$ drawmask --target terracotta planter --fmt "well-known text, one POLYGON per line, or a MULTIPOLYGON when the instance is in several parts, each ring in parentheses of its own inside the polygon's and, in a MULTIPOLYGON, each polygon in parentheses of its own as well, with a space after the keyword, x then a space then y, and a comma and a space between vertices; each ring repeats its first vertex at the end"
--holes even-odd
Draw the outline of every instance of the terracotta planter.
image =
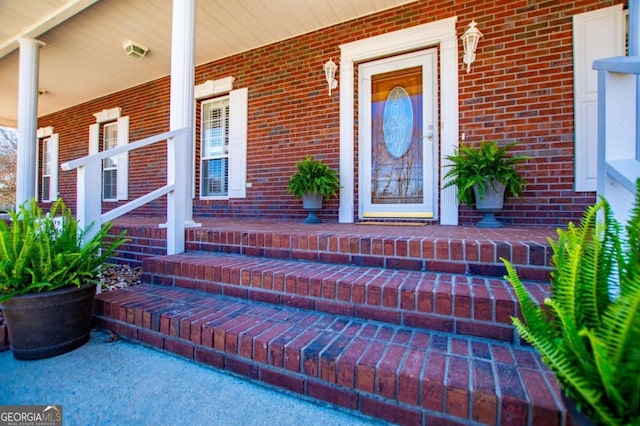
POLYGON ((81 346, 88 341, 90 336, 93 302, 96 290, 96 286, 92 284, 84 284, 79 287, 74 286, 46 292, 16 296, 6 301, 0 306, 7 324, 10 346, 15 359, 32 360, 51 357, 70 351, 81 346))

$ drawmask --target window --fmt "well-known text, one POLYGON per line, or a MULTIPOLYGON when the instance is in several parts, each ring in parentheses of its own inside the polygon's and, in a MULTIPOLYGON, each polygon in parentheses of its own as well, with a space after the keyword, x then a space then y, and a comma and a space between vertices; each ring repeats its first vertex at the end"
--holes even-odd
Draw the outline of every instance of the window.
POLYGON ((201 197, 227 197, 229 178, 228 168, 229 162, 229 97, 203 102, 201 106, 201 197))
MULTIPOLYGON (((108 200, 117 200, 117 182, 118 164, 117 157, 111 157, 103 160, 103 179, 102 183, 103 199, 108 200)), ((101 151, 105 151, 117 146, 117 122, 107 124, 103 125, 103 132, 102 147, 101 151)))
POLYGON ((56 200, 58 196, 58 134, 54 134, 52 127, 38 128, 37 135, 39 146, 36 155, 37 170, 38 176, 36 176, 36 192, 40 201, 45 202, 52 202, 56 200))
POLYGON ((42 200, 49 200, 51 195, 50 191, 51 173, 51 139, 44 139, 43 142, 43 150, 42 173, 42 200))
MULTIPOLYGON (((114 109, 104 110, 99 113, 93 114, 96 118, 96 123, 90 126, 89 144, 89 155, 94 154, 119 146, 126 145, 129 140, 129 116, 120 117, 120 108, 112 108, 114 109)), ((102 165, 102 196, 104 201, 128 200, 128 153, 123 153, 116 156, 104 159, 102 165)))
POLYGON ((200 158, 197 163, 200 167, 200 197, 204 199, 223 199, 246 198, 247 140, 248 93, 248 88, 232 90, 233 84, 233 76, 221 79, 213 81, 209 80, 195 87, 194 93, 196 100, 200 100, 200 130, 199 134, 200 158))

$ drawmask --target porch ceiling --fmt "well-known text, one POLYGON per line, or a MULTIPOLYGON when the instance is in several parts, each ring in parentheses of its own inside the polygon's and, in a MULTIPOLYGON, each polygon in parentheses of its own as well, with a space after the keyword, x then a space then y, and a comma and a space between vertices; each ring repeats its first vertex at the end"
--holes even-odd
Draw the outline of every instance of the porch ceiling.
MULTIPOLYGON (((19 57, 17 38, 21 36, 33 37, 47 44, 40 51, 39 87, 47 92, 39 98, 38 115, 42 116, 92 99, 168 75, 170 71, 171 22, 172 0, 2 0, 0 4, 0 125, 16 126, 18 104, 18 69, 19 57), (136 59, 126 55, 122 46, 129 39, 150 49, 144 58, 136 59)), ((205 0, 196 2, 196 64, 201 64, 356 18, 415 1, 411 0, 205 0)))

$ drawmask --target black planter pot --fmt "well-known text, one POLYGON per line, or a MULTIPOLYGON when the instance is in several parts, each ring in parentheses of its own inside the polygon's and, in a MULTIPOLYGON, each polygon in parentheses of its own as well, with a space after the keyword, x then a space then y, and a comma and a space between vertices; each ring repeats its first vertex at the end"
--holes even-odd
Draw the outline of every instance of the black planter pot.
POLYGON ((573 399, 567 396, 562 392, 562 398, 563 402, 567 411, 567 422, 569 426, 595 426, 594 422, 589 419, 582 411, 578 411, 578 409, 573 399))
POLYGON ((10 345, 14 358, 22 360, 32 360, 51 357, 68 352, 85 344, 90 337, 93 302, 96 290, 96 286, 92 284, 84 284, 79 287, 74 286, 52 291, 15 296, 0 305, 7 325, 10 345))

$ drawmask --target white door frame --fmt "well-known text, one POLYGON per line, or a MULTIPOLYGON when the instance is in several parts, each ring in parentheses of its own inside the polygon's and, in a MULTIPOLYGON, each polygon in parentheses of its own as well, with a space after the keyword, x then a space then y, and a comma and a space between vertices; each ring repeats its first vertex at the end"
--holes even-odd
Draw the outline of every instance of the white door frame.
POLYGON ((437 174, 434 165, 438 163, 435 156, 438 148, 438 135, 433 129, 437 120, 437 49, 430 48, 364 63, 359 65, 359 128, 368 130, 359 132, 359 198, 358 203, 359 209, 358 218, 363 219, 366 211, 368 217, 387 217, 424 218, 437 219, 437 189, 434 184, 437 174), (395 204, 373 205, 371 201, 371 169, 372 165, 371 140, 370 124, 372 119, 371 112, 371 76, 379 74, 418 66, 422 68, 422 114, 413 118, 421 122, 422 133, 421 142, 423 146, 423 173, 422 177, 424 192, 423 202, 411 204, 395 204))
MULTIPOLYGON (((409 51, 435 46, 439 46, 440 52, 440 81, 438 86, 440 90, 440 162, 440 177, 444 174, 442 170, 447 155, 453 154, 458 145, 458 60, 457 37, 455 27, 457 16, 341 45, 340 74, 340 182, 342 187, 340 192, 339 223, 353 223, 355 202, 354 121, 355 63, 385 56, 390 56, 409 51)), ((441 224, 458 225, 458 206, 456 198, 456 190, 453 186, 443 190, 441 181, 439 181, 440 195, 439 215, 441 224)))

